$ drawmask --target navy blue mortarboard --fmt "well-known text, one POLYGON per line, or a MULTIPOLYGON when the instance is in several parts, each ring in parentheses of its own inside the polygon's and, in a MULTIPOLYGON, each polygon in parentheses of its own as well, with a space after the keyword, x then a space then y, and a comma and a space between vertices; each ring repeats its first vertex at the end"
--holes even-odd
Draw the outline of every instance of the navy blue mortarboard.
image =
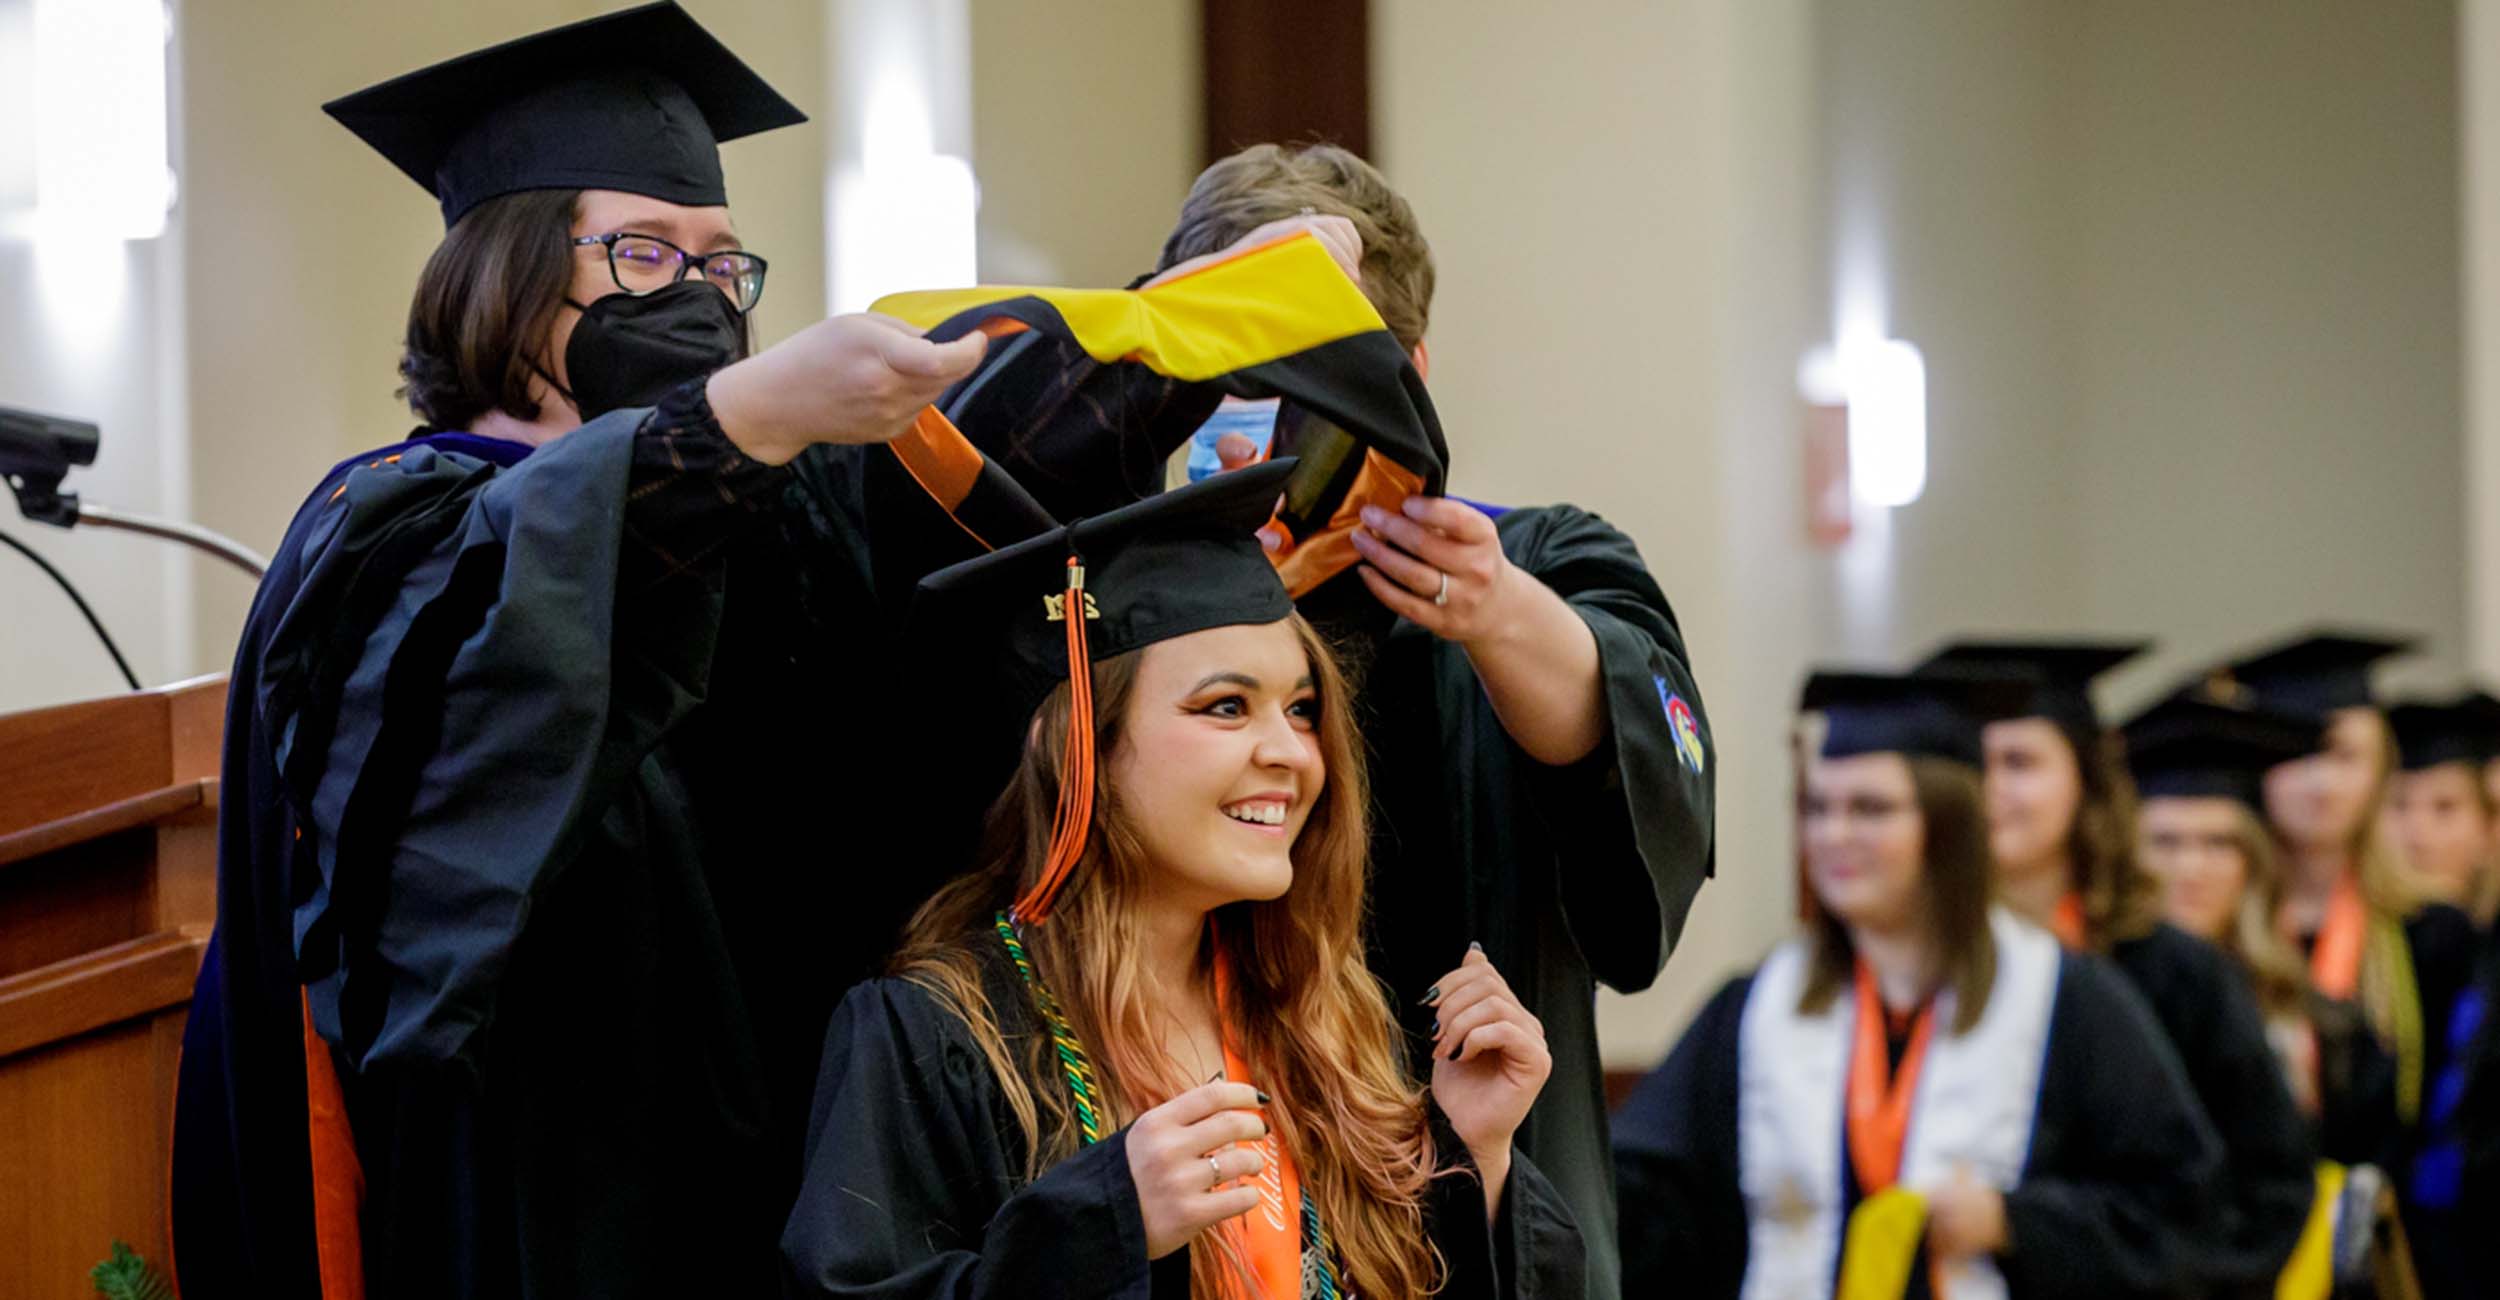
POLYGON ((2418 771, 2454 762, 2480 764, 2500 756, 2500 701, 2477 690, 2450 702, 2411 701, 2390 706, 2386 714, 2395 735, 2403 771, 2418 771))
POLYGON ((2234 705, 2194 694, 2182 694, 2158 702, 2120 727, 2140 798, 2185 797, 2223 797, 2261 809, 2263 776, 2271 768, 2318 751, 2322 731, 2317 719, 2234 705))
POLYGON ((2369 669, 2380 660, 2415 649, 2413 638, 2391 638, 2367 633, 2314 632, 2219 667, 2209 679, 2212 694, 2231 700, 2244 687, 2258 706, 2274 711, 2324 715, 2339 709, 2373 706, 2369 669))
POLYGON ((1018 924, 1041 923, 1085 845, 1093 799, 1094 731, 1089 673, 1071 669, 1206 629, 1282 622, 1295 606, 1258 536, 1296 462, 1288 457, 1236 470, 1048 531, 931 574, 918 583, 907 626, 918 668, 945 678, 933 693, 931 712, 943 712, 951 784, 970 790, 979 807, 986 807, 1008 781, 1036 710, 1061 683, 1070 683, 1072 720, 1061 768, 1059 822, 1042 876, 1019 897, 1012 911, 1018 924))
POLYGON ((2152 643, 2140 640, 2120 642, 2007 640, 1954 642, 1936 651, 1914 671, 1923 675, 1972 676, 2019 679, 2031 683, 2031 698, 2019 716, 2046 718, 2074 734, 2093 737, 2102 727, 2089 690, 2094 678, 2146 652, 2152 643))
POLYGON ((1798 708, 1825 714, 1826 727, 1820 752, 1827 759, 1883 752, 1943 758, 1976 766, 1982 761, 1981 732, 1986 723, 2020 715, 2031 690, 2027 682, 2017 678, 1958 675, 1887 674, 1844 670, 1819 670, 1808 676, 1798 708))
POLYGON ((439 199, 447 228, 486 199, 521 191, 572 188, 618 190, 693 207, 727 203, 717 146, 721 142, 805 121, 805 116, 671 0, 667 0, 544 31, 423 68, 327 103, 323 109, 439 199))

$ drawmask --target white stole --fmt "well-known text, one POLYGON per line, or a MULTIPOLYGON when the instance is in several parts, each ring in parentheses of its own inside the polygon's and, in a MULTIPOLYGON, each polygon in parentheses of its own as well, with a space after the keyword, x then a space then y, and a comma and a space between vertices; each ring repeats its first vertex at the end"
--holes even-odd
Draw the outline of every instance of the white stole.
MULTIPOLYGON (((1855 999, 1846 987, 1820 1014, 1802 1015, 1796 1010, 1808 967, 1806 940, 1794 939, 1774 951, 1754 977, 1742 1015, 1738 1053, 1738 1140, 1740 1179, 1751 1231, 1743 1300, 1823 1300, 1831 1295, 1845 1228, 1842 1212, 1845 1109, 1855 1016, 1855 999)), ((1945 1184, 1959 1167, 2000 1192, 2016 1186, 2027 1158, 2057 988, 2061 949, 2053 937, 1998 908, 1988 918, 1997 956, 1995 980, 1981 1021, 1965 1034, 1950 1033, 1955 1004, 1950 988, 1939 993, 1933 1010, 1936 1026, 1916 1083, 1898 1182, 1922 1193, 1945 1184)), ((1938 1282, 1948 1300, 2003 1300, 2007 1286, 1992 1261, 1974 1260, 1938 1282)))

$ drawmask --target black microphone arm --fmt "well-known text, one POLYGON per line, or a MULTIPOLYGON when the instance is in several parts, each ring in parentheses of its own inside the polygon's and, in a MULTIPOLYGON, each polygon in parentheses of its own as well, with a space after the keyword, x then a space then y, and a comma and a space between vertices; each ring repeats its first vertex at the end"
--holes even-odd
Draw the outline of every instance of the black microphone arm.
POLYGON ((266 574, 267 560, 233 540, 195 525, 139 515, 81 501, 78 495, 59 490, 69 470, 94 463, 100 430, 92 423, 0 406, 0 478, 7 482, 25 519, 65 528, 83 525, 128 531, 178 542, 233 564, 257 579, 266 574))

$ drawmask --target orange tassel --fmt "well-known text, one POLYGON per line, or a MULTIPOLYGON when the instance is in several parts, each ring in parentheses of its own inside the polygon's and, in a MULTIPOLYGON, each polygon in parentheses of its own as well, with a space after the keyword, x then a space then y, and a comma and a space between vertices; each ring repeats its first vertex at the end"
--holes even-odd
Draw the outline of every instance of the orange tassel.
POLYGON ((1079 556, 1068 559, 1064 611, 1071 694, 1070 718, 1052 842, 1041 876, 1011 908, 1011 920, 1019 927, 1046 922, 1059 891, 1081 855, 1089 834, 1094 788, 1094 730, 1086 620, 1085 570, 1079 556))

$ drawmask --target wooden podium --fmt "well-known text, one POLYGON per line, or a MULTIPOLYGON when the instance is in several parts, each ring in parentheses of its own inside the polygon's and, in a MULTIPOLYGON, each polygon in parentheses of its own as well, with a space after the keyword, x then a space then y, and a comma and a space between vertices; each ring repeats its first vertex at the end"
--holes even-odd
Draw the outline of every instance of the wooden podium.
POLYGON ((218 772, 226 683, 221 675, 128 695, 0 716, 0 1297, 92 1297, 85 1275, 119 1237, 167 1273, 166 1177, 177 1058, 192 984, 214 919, 218 772))

